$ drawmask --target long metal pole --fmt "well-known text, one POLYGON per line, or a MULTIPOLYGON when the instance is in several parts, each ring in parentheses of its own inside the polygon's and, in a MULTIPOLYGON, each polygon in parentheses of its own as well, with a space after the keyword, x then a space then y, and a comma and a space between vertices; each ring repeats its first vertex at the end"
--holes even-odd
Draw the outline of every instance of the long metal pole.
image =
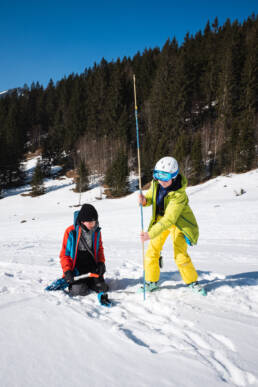
MULTIPOLYGON (((135 75, 133 75, 134 91, 135 112, 136 127, 137 147, 138 168, 138 174, 140 195, 142 195, 141 175, 141 171, 140 152, 139 133, 138 120, 138 112, 136 96, 136 88, 135 75)), ((143 272, 143 289, 144 301, 145 299, 145 276, 144 247, 144 243, 142 240, 142 252, 143 272)), ((140 204, 141 214, 141 229, 142 233, 144 231, 143 216, 143 208, 142 204, 140 204)))

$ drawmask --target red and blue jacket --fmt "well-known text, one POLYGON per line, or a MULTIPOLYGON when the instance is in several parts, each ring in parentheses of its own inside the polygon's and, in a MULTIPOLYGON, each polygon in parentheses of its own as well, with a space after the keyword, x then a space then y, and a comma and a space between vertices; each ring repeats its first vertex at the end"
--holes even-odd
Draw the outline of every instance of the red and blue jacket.
MULTIPOLYGON (((69 270, 74 271, 76 263, 79 242, 81 234, 81 226, 78 224, 76 222, 79 211, 74 212, 74 225, 69 226, 66 230, 64 234, 62 246, 60 253, 60 262, 62 267, 63 273, 69 270)), ((94 256, 96 263, 101 262, 105 262, 104 250, 103 248, 100 227, 97 227, 95 231, 94 231, 92 235, 93 243, 92 242, 94 256)))

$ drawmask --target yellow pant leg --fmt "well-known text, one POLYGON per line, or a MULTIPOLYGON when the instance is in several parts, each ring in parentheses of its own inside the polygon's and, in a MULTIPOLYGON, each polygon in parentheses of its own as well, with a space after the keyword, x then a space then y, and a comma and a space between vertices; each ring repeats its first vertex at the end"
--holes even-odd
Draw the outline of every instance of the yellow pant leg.
POLYGON ((190 257, 187 252, 187 244, 184 238, 183 234, 177 227, 173 226, 170 230, 171 230, 171 235, 174 247, 174 258, 182 278, 185 283, 188 284, 192 282, 197 281, 198 275, 194 267, 190 257))
POLYGON ((169 230, 166 230, 163 232, 155 238, 150 240, 145 256, 145 280, 149 282, 156 282, 159 280, 160 276, 160 272, 159 261, 160 253, 165 242, 169 234, 169 230))

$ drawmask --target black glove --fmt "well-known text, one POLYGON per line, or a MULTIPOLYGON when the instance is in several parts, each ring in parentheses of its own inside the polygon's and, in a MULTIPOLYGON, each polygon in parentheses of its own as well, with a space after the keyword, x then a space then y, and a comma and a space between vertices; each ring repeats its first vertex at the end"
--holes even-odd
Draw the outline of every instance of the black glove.
POLYGON ((103 276, 103 275, 106 271, 106 267, 104 262, 98 262, 97 265, 96 274, 100 275, 98 276, 103 276))
POLYGON ((69 270, 64 273, 66 281, 70 284, 74 281, 74 276, 72 271, 70 270, 69 270))

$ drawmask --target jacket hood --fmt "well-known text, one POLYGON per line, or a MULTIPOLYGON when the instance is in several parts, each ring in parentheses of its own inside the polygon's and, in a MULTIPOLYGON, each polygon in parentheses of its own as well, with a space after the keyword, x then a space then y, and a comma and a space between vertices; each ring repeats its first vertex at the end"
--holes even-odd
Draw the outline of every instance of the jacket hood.
POLYGON ((80 211, 75 211, 74 214, 74 222, 73 223, 75 227, 77 224, 77 220, 79 212, 80 211))
POLYGON ((182 174, 180 174, 181 176, 181 185, 182 187, 177 191, 184 190, 184 192, 187 187, 188 183, 188 182, 186 177, 182 174))

